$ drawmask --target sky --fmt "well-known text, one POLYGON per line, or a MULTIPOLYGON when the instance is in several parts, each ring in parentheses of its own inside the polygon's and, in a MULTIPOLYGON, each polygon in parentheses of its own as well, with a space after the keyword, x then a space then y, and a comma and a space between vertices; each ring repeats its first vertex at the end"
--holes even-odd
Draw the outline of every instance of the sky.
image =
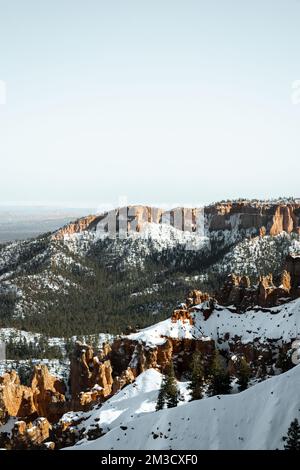
POLYGON ((300 0, 294 0, 72 0, 0 0, 0 204, 36 204, 97 207, 107 204, 117 205, 121 197, 131 204, 200 204, 226 199, 245 197, 262 199, 283 196, 299 197, 300 141, 300 0))

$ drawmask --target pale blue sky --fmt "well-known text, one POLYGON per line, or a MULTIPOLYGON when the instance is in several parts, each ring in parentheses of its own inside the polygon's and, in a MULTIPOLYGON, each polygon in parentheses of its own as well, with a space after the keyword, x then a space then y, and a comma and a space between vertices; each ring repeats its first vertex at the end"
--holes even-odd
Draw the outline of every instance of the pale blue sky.
POLYGON ((130 203, 199 203, 242 196, 251 197, 299 196, 300 150, 300 105, 292 105, 292 82, 300 79, 300 1, 296 0, 84 0, 0 0, 0 78, 7 84, 7 104, 0 106, 0 203, 15 202, 29 202, 97 205, 117 202, 119 196, 126 195, 130 203))

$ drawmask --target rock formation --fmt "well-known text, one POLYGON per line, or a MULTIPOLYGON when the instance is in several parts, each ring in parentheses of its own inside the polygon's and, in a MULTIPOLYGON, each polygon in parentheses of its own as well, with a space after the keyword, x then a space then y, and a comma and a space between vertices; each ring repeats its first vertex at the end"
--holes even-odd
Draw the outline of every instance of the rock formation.
POLYGON ((33 378, 31 382, 31 388, 33 396, 34 405, 38 416, 47 417, 50 422, 55 422, 62 414, 66 412, 65 387, 64 383, 56 378, 49 374, 48 368, 44 365, 34 366, 33 378))
POLYGON ((280 281, 276 284, 273 279, 273 275, 261 276, 257 285, 251 285, 249 277, 245 276, 237 276, 233 274, 229 275, 223 287, 217 297, 219 303, 226 306, 233 305, 242 310, 256 305, 267 308, 278 305, 290 299, 297 298, 300 294, 300 268, 300 257, 288 256, 286 263, 286 268, 282 273, 280 281))
MULTIPOLYGON (((211 236, 221 231, 231 231, 237 240, 245 236, 263 236, 268 235, 275 236, 283 232, 300 234, 300 203, 295 201, 266 202, 245 200, 245 201, 226 202, 213 204, 204 208, 203 220, 205 232, 211 236)), ((202 211, 198 208, 184 208, 180 207, 167 211, 160 208, 145 206, 129 206, 109 211, 102 214, 85 217, 67 225, 55 234, 54 238, 61 239, 65 236, 80 232, 101 230, 107 231, 109 226, 118 231, 138 232, 142 231, 145 224, 151 222, 156 224, 165 223, 182 230, 194 231, 202 224, 202 211)))
POLYGON ((67 235, 72 235, 76 233, 79 233, 84 231, 89 230, 93 223, 97 218, 96 216, 92 215, 79 219, 67 225, 61 229, 55 234, 55 238, 58 239, 62 239, 67 235))
POLYGON ((272 203, 256 201, 246 201, 229 202, 214 204, 205 208, 207 228, 209 232, 239 229, 237 230, 241 231, 248 232, 248 235, 261 236, 268 235, 275 236, 284 231, 288 233, 294 232, 300 234, 300 224, 299 220, 300 214, 300 203, 295 201, 287 202, 272 203))
POLYGON ((290 254, 287 258, 285 265, 285 270, 289 273, 291 280, 291 290, 292 292, 296 297, 300 296, 300 255, 294 255, 290 254))
MULTIPOLYGON (((103 399, 111 394, 113 381, 112 373, 112 369, 110 361, 106 359, 102 351, 102 361, 100 357, 94 354, 93 348, 80 342, 76 342, 75 347, 72 353, 70 367, 70 382, 72 398, 75 400, 79 397, 81 404, 87 404, 98 399, 103 399)), ((109 353, 109 348, 104 352, 109 353)))
POLYGON ((34 404, 33 393, 31 388, 21 385, 20 380, 18 374, 14 371, 4 374, 0 379, 0 408, 3 414, 9 416, 17 416, 21 417, 34 415, 33 414, 37 411, 34 404))
POLYGON ((41 417, 31 422, 27 422, 24 420, 15 420, 9 432, 3 433, 0 434, 0 447, 5 448, 8 450, 37 449, 54 449, 55 445, 54 443, 50 441, 45 445, 45 441, 49 440, 50 433, 52 426, 46 418, 41 417))
POLYGON ((55 421, 67 411, 65 404, 64 387, 63 383, 50 375, 46 365, 34 366, 32 382, 30 387, 21 385, 18 374, 14 371, 4 374, 0 379, 0 408, 5 416, 13 416, 30 418, 40 416, 45 417, 51 421, 55 421))

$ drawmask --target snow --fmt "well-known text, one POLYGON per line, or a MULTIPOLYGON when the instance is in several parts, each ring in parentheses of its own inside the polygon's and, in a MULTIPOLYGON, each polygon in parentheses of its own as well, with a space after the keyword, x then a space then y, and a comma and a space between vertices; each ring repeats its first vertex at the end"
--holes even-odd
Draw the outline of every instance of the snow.
POLYGON ((194 307, 196 311, 190 314, 194 321, 194 325, 191 325, 189 321, 183 321, 179 320, 173 323, 171 318, 144 329, 136 333, 128 335, 129 339, 145 343, 150 347, 154 347, 163 344, 167 338, 210 340, 209 339, 220 340, 229 335, 229 341, 239 339, 243 343, 255 342, 262 343, 267 343, 271 340, 275 340, 283 342, 287 342, 300 336, 300 298, 289 303, 268 309, 263 309, 258 307, 247 311, 243 313, 235 313, 230 309, 220 306, 216 304, 215 308, 209 318, 205 320, 202 312, 205 308, 205 303, 194 307))
MULTIPOLYGON (((89 431, 96 429, 101 429, 102 433, 106 433, 118 426, 128 426, 133 421, 141 416, 155 411, 158 394, 161 385, 162 375, 156 370, 152 369, 148 369, 138 376, 135 382, 127 386, 108 400, 100 407, 96 406, 90 412, 71 412, 67 413, 62 417, 61 421, 75 423, 77 431, 84 430, 84 437, 81 441, 77 442, 76 447, 82 445, 87 442, 87 438, 89 431)), ((188 382, 178 382, 178 386, 182 399, 178 406, 183 406, 184 402, 189 400, 188 382)))
POLYGON ((111 428, 129 422, 135 417, 147 412, 154 411, 161 382, 162 376, 159 372, 153 369, 149 369, 138 376, 135 382, 129 385, 120 391, 104 403, 99 409, 95 408, 91 412, 83 413, 77 413, 71 412, 67 413, 62 417, 62 421, 72 421, 77 415, 80 419, 85 418, 78 427, 78 429, 85 428, 86 432, 95 427, 101 428, 104 432, 108 432, 111 428))
POLYGON ((282 264, 289 253, 295 253, 299 252, 300 243, 299 242, 299 235, 295 234, 288 234, 284 232, 276 236, 268 236, 262 237, 254 236, 250 233, 241 239, 241 233, 228 230, 218 233, 212 232, 211 237, 215 239, 220 246, 231 247, 230 251, 212 268, 216 271, 224 274, 229 273, 233 273, 240 275, 258 276, 262 274, 267 274, 271 272, 276 273, 282 270, 282 264))
POLYGON ((10 417, 6 423, 0 426, 0 430, 1 434, 11 434, 12 430, 13 430, 14 426, 18 421, 16 417, 10 417))
MULTIPOLYGON (((68 448, 74 450, 123 450, 127 449, 160 450, 174 449, 179 450, 189 450, 204 449, 211 450, 220 449, 227 450, 260 449, 273 450, 283 448, 282 436, 286 434, 291 421, 296 418, 300 419, 300 400, 298 396, 298 392, 300 385, 300 365, 285 373, 262 382, 241 393, 231 395, 217 396, 187 403, 177 407, 135 416, 125 427, 124 414, 122 418, 123 426, 119 421, 117 416, 114 420, 112 413, 110 424, 113 428, 110 432, 93 441, 84 441, 79 445, 68 448)), ((132 396, 132 402, 126 400, 126 415, 135 414, 138 406, 145 407, 147 403, 142 402, 148 397, 146 392, 140 395, 132 396)), ((122 391, 125 395, 127 387, 122 391)))
POLYGON ((88 253, 92 246, 99 243, 102 244, 103 252, 107 253, 112 261, 118 260, 119 267, 124 268, 135 266, 142 268, 146 257, 168 250, 180 248, 196 252, 203 249, 209 245, 209 239, 200 235, 199 233, 179 230, 165 223, 159 224, 149 222, 144 224, 140 232, 131 231, 123 237, 115 236, 103 231, 84 231, 77 233, 64 235, 63 244, 73 253, 83 256, 88 253))

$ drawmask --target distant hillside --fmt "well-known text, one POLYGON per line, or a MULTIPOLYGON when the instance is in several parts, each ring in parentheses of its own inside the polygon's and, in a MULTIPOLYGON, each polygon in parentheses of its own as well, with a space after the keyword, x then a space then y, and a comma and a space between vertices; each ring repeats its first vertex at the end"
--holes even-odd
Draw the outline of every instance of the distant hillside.
POLYGON ((0 245, 0 327, 14 327, 56 336, 68 336, 76 334, 115 333, 124 332, 128 328, 142 327, 168 317, 174 304, 184 298, 186 291, 192 288, 213 292, 221 286, 229 273, 246 274, 254 280, 271 272, 276 276, 281 272, 287 255, 291 252, 300 252, 299 233, 300 204, 294 201, 289 200, 279 202, 243 201, 218 203, 205 208, 203 213, 200 209, 177 208, 169 211, 143 206, 133 206, 117 209, 101 215, 92 215, 75 221, 54 232, 28 240, 0 245), (113 238, 108 230, 110 222, 114 224, 116 231, 113 238))

